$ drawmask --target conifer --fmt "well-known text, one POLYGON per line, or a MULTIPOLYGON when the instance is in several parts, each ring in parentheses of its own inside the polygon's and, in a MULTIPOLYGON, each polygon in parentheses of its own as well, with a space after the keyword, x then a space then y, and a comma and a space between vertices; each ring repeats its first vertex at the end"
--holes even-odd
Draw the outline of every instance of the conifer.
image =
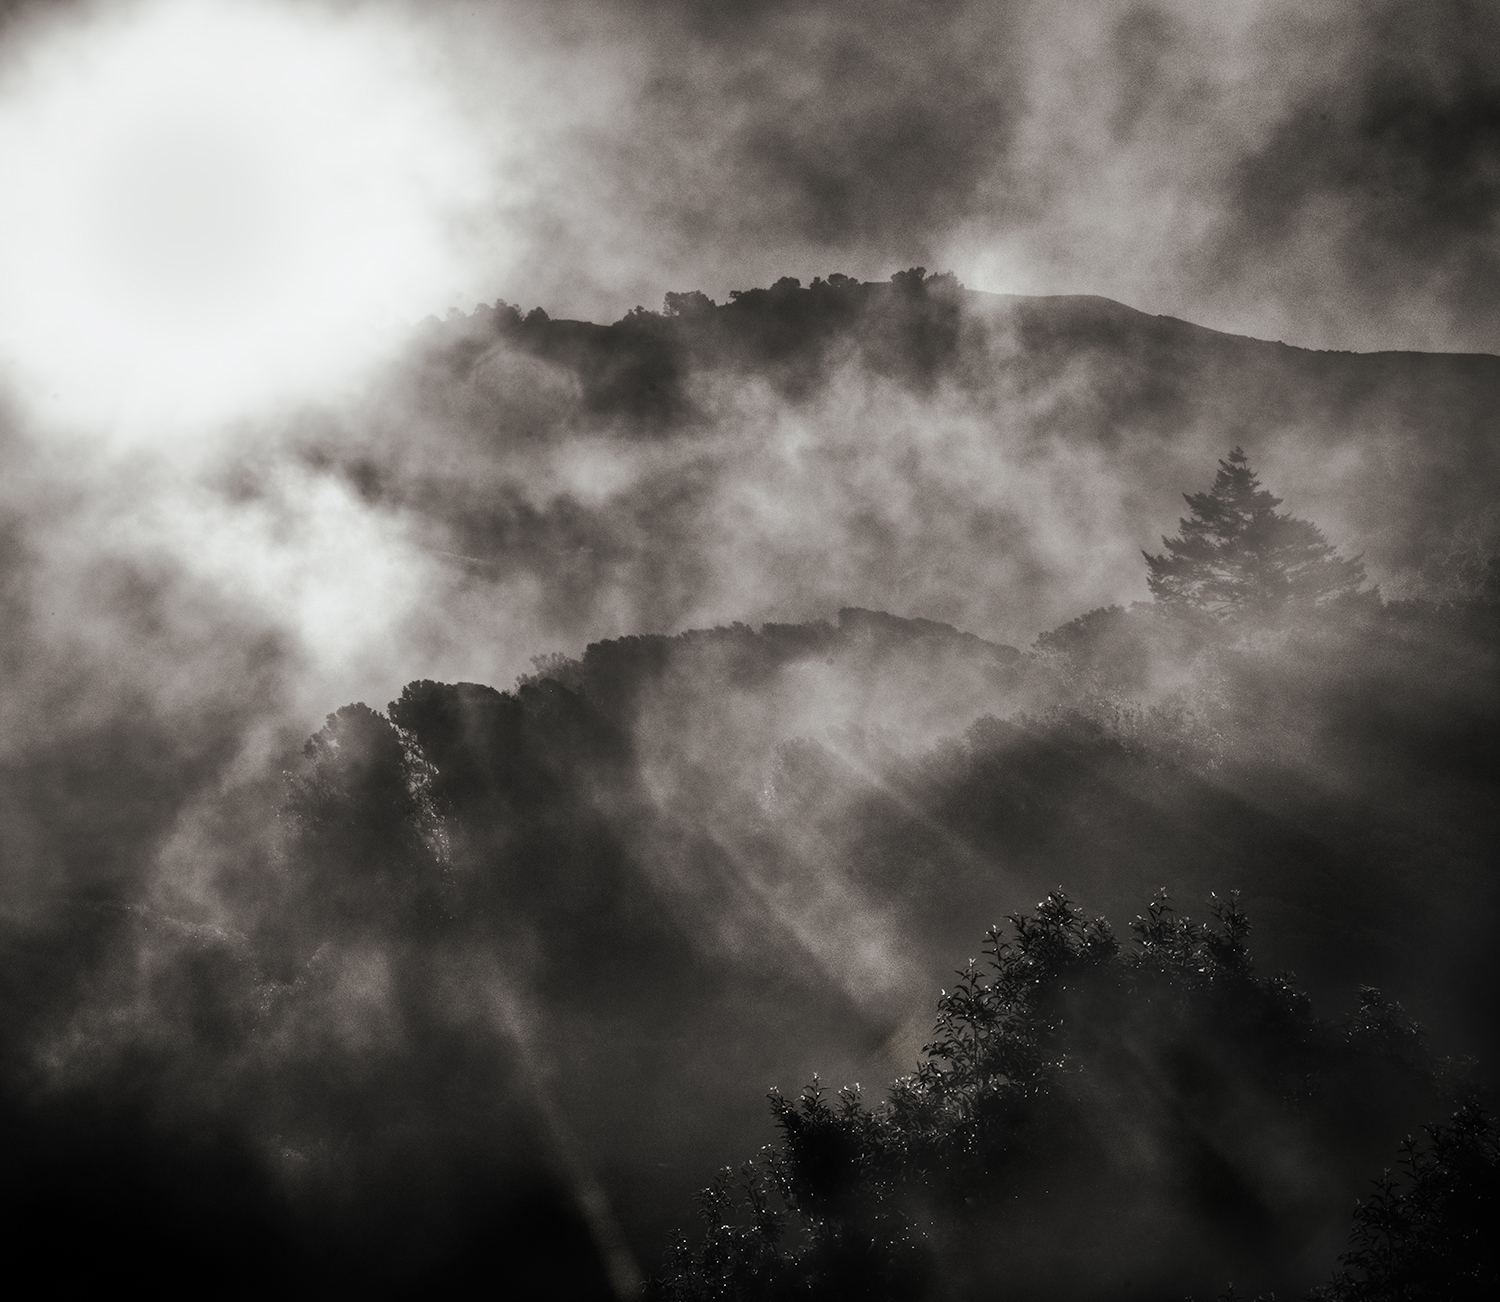
POLYGON ((1180 535, 1162 539, 1165 551, 1157 556, 1145 551, 1150 591, 1158 601, 1202 610, 1222 618, 1271 613, 1291 604, 1311 605, 1356 592, 1366 579, 1361 558, 1344 559, 1315 524, 1275 510, 1283 501, 1262 486, 1242 448, 1236 447, 1220 465, 1213 486, 1208 492, 1184 495, 1191 515, 1180 520, 1180 535))

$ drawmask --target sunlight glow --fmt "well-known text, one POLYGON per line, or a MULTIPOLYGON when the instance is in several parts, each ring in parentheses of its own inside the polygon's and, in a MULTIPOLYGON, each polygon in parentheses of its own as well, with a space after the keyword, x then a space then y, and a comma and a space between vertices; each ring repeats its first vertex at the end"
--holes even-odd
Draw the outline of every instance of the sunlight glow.
POLYGON ((68 420, 223 419, 326 390, 374 359, 396 326, 452 301, 459 282, 453 232, 485 197, 477 149, 420 59, 415 36, 383 21, 245 0, 157 0, 33 33, 0 76, 0 351, 5 379, 46 410, 68 420))

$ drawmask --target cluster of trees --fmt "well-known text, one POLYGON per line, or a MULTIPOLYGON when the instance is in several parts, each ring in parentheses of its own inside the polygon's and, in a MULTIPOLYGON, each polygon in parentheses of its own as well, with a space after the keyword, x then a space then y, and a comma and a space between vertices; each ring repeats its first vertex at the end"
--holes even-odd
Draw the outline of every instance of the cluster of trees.
MULTIPOLYGON (((599 1053, 627 1054, 638 1024, 687 1064, 714 1050, 707 1028, 734 1022, 742 1049, 720 1060, 720 1091, 751 1070, 745 1039, 783 1034, 754 1001, 794 999, 812 1015, 814 972, 754 994, 770 949, 732 955, 713 941, 745 902, 713 882, 735 878, 724 852, 772 864, 759 890, 794 889, 802 837, 824 858, 848 856, 850 878, 880 907, 898 907, 915 945, 937 954, 995 891, 995 862, 1017 883, 1060 876, 1114 900, 1157 872, 1180 890, 1231 878, 1304 927, 1303 952, 1322 951, 1332 969, 1401 973, 1389 954, 1432 943, 1401 875, 1474 856, 1493 825, 1486 789, 1493 705, 1477 686, 1497 640, 1486 594, 1461 607, 1382 603, 1315 525, 1282 513, 1237 447, 1147 568, 1155 605, 1093 612, 1043 637, 1029 657, 931 622, 847 609, 835 624, 746 626, 597 643, 578 659, 550 656, 511 694, 471 684, 412 683, 385 714, 349 705, 310 741, 283 804, 285 913, 306 930, 297 961, 364 937, 401 938, 395 980, 418 992, 434 979, 421 947, 485 946, 513 965, 557 1032, 552 1090, 569 1113, 637 1114, 638 1162, 675 1124, 668 1082, 649 1064, 602 1092, 583 1079, 599 1053), (709 702, 732 692, 769 703, 787 677, 813 665, 876 683, 941 671, 1042 705, 916 756, 866 747, 855 770, 810 739, 781 747, 758 805, 684 770, 654 792, 641 783, 642 745, 689 754, 709 702), (1161 674, 1186 674, 1191 699, 1132 705, 1161 674), (1436 831, 1430 810, 1462 807, 1436 831)), ((1458 1111, 1356 1215, 1356 1238, 1328 1298, 1383 1298, 1416 1271, 1453 1298, 1494 1278, 1465 1216, 1494 1181, 1494 1131, 1399 1010, 1367 987, 1351 1019, 1322 1021, 1291 979, 1256 974, 1237 901, 1218 902, 1203 926, 1154 900, 1126 944, 1059 892, 986 939, 987 965, 969 967, 943 999, 925 1062, 873 1108, 851 1091, 772 1101, 782 1139, 760 1159, 707 1191, 702 1240, 678 1244, 655 1286, 664 1299, 979 1296, 1003 1279, 1015 1297, 1155 1297, 1241 1284, 1299 1288, 1398 1137, 1445 1109, 1458 1111)), ((824 991, 823 1025, 860 1017, 857 1000, 824 991)), ((1489 996, 1485 966, 1467 996, 1482 1011, 1489 996)), ((702 771, 731 784, 744 776, 730 765, 702 771)), ((330 1125, 350 1105, 329 1099, 330 1125)))
MULTIPOLYGON (((810 931, 895 919, 902 961, 936 981, 976 917, 1060 879, 1116 917, 1163 881, 1179 899, 1234 883, 1252 900, 1274 968, 1294 960, 1305 984, 1255 969, 1239 902, 1219 901, 1200 925, 1156 898, 1123 940, 1059 891, 997 931, 945 996, 922 1065, 872 1108, 853 1091, 773 1100, 779 1143, 707 1193, 705 1233, 674 1248, 654 1287, 669 1299, 971 1296, 1157 1298, 1224 1288, 1301 1288, 1328 1271, 1347 1233, 1349 1208, 1406 1133, 1450 1113, 1363 1206, 1330 1299, 1458 1296, 1494 1283, 1482 1230, 1495 1196, 1495 1126, 1399 1009, 1368 988, 1348 1019, 1318 1018, 1312 1005, 1357 983, 1394 988, 1450 1041, 1493 1033, 1492 846, 1498 829, 1500 603, 1481 585, 1463 602, 1382 602, 1313 525, 1282 514, 1237 448, 1148 567, 1155 603, 1090 612, 1020 652, 937 623, 848 608, 835 621, 622 638, 546 659, 515 690, 417 681, 383 712, 352 704, 330 715, 285 780, 276 855, 241 876, 246 933, 136 938, 143 1004, 170 1010, 183 1044, 126 1064, 138 1098, 197 1099, 181 1162, 150 1167, 162 1131, 144 1103, 126 1146, 57 1160, 51 1139, 22 1152, 13 1189, 44 1192, 26 1224, 109 1215, 83 1185, 176 1209, 175 1169, 205 1191, 194 1225, 238 1215, 246 1233, 203 1242, 228 1257, 259 1235, 295 1270, 401 1296, 455 1271, 527 1258, 541 1290, 550 1253, 575 1263, 578 1296, 610 1295, 586 1210, 610 1199, 647 1268, 701 1171, 758 1143, 765 1124, 740 1107, 745 1081, 804 1080, 803 1063, 838 1073, 890 1038, 906 1010, 827 960, 867 937, 819 952, 810 931), (884 744, 874 711, 928 692, 948 737, 931 745, 884 744), (793 704, 840 691, 869 727, 787 738, 793 704), (608 1198, 578 1195, 575 1167, 600 1170, 608 1198), (293 1155, 267 1176, 267 1136, 293 1155)), ((7 1096, 0 1117, 8 1136, 38 1116, 7 1096)), ((46 1134, 84 1131, 61 1113, 46 1134)))
POLYGON ((888 282, 863 282, 838 272, 803 285, 796 277, 783 277, 769 287, 730 292, 729 301, 719 305, 700 291, 666 293, 661 313, 638 306, 611 326, 552 318, 540 307, 525 311, 502 300, 441 322, 431 317, 424 323, 428 356, 441 360, 448 382, 466 376, 476 360, 498 340, 572 369, 580 381, 584 412, 609 419, 629 418, 661 428, 693 420, 695 413, 684 382, 694 369, 719 367, 772 377, 788 396, 806 395, 822 381, 826 365, 851 341, 870 370, 906 381, 920 391, 960 365, 962 286, 952 273, 932 273, 916 267, 894 274, 888 282))
MULTIPOLYGON (((1397 1139, 1446 1109, 1452 1118, 1406 1141, 1402 1173, 1387 1172, 1357 1207, 1348 1246, 1330 1280, 1313 1291, 1324 1302, 1489 1297, 1500 1286, 1500 1259, 1490 1227, 1500 1192, 1494 1117, 1478 1102, 1473 1081, 1429 1053, 1418 1027, 1371 986, 1344 1021, 1323 1021, 1288 976, 1257 976, 1245 944, 1249 925, 1236 899, 1211 901, 1211 921, 1196 925, 1174 912, 1162 895, 1123 944, 1060 893, 989 931, 984 965, 969 964, 939 1002, 936 1034, 916 1074, 892 1084, 888 1098, 870 1109, 854 1086, 831 1099, 817 1081, 794 1102, 772 1094, 780 1140, 700 1195, 704 1229, 695 1244, 680 1237, 655 1292, 674 1302, 712 1299, 1212 1296, 1228 1282, 1306 1291, 1310 1265, 1397 1139)), ((1366 586, 1360 558, 1345 559, 1313 523, 1277 511, 1240 447, 1221 462, 1212 488, 1189 496, 1179 534, 1145 557, 1155 606, 1093 612, 1039 639, 1038 651, 1084 691, 1078 703, 1021 721, 1099 771, 1119 745, 1191 767, 1213 751, 1220 782, 1250 790, 1259 782, 1271 809, 1291 810, 1285 792, 1256 777, 1268 756, 1397 807, 1427 794, 1493 811, 1493 745, 1478 736, 1495 712, 1485 689, 1496 643, 1494 582, 1459 604, 1384 603, 1366 586), (1211 668, 1218 709, 1205 739, 1123 703, 1164 661, 1211 668), (1312 739, 1320 732, 1361 755, 1364 771, 1312 739), (1444 684, 1433 694, 1411 685, 1420 664, 1444 684), (1278 630, 1269 660, 1244 633, 1278 630)), ((1466 840, 1422 847, 1445 874, 1483 844, 1489 811, 1466 840)), ((1348 890, 1397 895, 1378 872, 1323 903, 1358 928, 1368 925, 1348 890)), ((1409 874, 1421 860, 1387 820, 1378 837, 1409 874)), ((1031 759, 1011 780, 1033 779, 1053 761, 1029 743, 1031 759)), ((1468 993, 1481 1018, 1492 1007, 1492 977, 1468 993)), ((1339 823, 1377 822, 1345 793, 1339 823)))
MULTIPOLYGON (((1381 603, 1315 526, 1282 513, 1237 448, 1148 567, 1155 606, 1097 611, 1043 637, 1030 657, 930 622, 846 609, 836 623, 732 628, 599 642, 578 659, 550 656, 511 694, 471 684, 412 683, 386 714, 345 706, 310 743, 283 806, 290 913, 309 931, 301 955, 373 934, 414 946, 484 945, 514 966, 558 1033, 553 1090, 569 1112, 635 1116, 641 1154, 666 1143, 676 1115, 659 1064, 595 1089, 584 1076, 602 1052, 627 1054, 638 1025, 686 1064, 716 1053, 721 1091, 752 1071, 747 1041, 786 1033, 763 1008, 788 996, 825 1027, 860 1018, 858 999, 815 987, 817 972, 768 980, 767 950, 745 945, 748 903, 728 887, 747 861, 766 864, 758 891, 797 891, 807 840, 821 863, 847 857, 849 878, 879 907, 896 908, 914 946, 936 955, 995 893, 998 863, 1014 891, 1067 872, 1078 888, 1113 901, 1158 874, 1181 891, 1233 879, 1302 930, 1295 942, 1344 980, 1350 970, 1421 982, 1393 956, 1434 942, 1417 898, 1483 845, 1492 826, 1493 705, 1469 669, 1494 653, 1494 613, 1482 594, 1463 608, 1381 603), (650 791, 641 780, 642 749, 695 755, 709 703, 733 693, 769 704, 786 678, 811 666, 876 683, 941 673, 1049 705, 972 725, 961 741, 911 756, 866 746, 855 770, 810 738, 783 746, 757 799, 709 788, 746 777, 726 761, 745 741, 721 734, 710 769, 691 759, 650 791), (1186 673, 1192 700, 1131 705, 1154 674, 1186 673), (727 1023, 737 1026, 735 1057, 710 1038, 727 1023)), ((1147 1297, 1247 1280, 1272 1288, 1306 1284, 1307 1267, 1400 1135, 1458 1101, 1408 1019, 1369 989, 1347 1023, 1318 1020, 1295 984, 1253 971, 1239 905, 1226 901, 1200 926, 1153 902, 1126 945, 1059 893, 988 938, 989 966, 969 969, 944 1000, 927 1061, 876 1108, 816 1089, 775 1106, 782 1142, 746 1172, 739 1214, 723 1181, 706 1196, 710 1225, 697 1247, 680 1245, 658 1288, 675 1298, 977 1296, 1003 1278, 1017 1296, 1147 1297)), ((1413 1154, 1411 1180, 1382 1191, 1330 1297, 1375 1297, 1399 1262, 1442 1257, 1450 1291, 1472 1275, 1446 1172, 1466 1190, 1491 1178, 1494 1135, 1486 1114, 1470 1109, 1413 1154)), ((1444 960, 1483 1019, 1494 965, 1451 929, 1444 960)), ((405 957, 394 971, 415 991, 431 981, 431 964, 405 957)))
POLYGON ((1419 1028, 1374 988, 1361 988, 1358 1012, 1340 1024, 1321 1020, 1289 978, 1257 975, 1246 944, 1250 925, 1236 898, 1212 899, 1206 925, 1181 917, 1162 895, 1133 924, 1130 945, 1059 892, 986 934, 984 964, 969 963, 939 1002, 935 1036, 918 1071, 893 1083, 886 1101, 867 1109, 854 1086, 830 1099, 816 1079, 796 1101, 770 1095, 781 1139, 737 1172, 727 1169, 700 1197, 705 1229, 696 1245, 681 1237, 653 1295, 671 1302, 748 1302, 752 1299, 1089 1298, 1175 1297, 1232 1279, 1285 1288, 1346 1209, 1354 1174, 1380 1140, 1446 1100, 1455 1109, 1451 1123, 1430 1128, 1428 1145, 1406 1144, 1406 1177, 1385 1176, 1356 1213, 1354 1240, 1336 1277, 1317 1293, 1328 1302, 1488 1298, 1500 1284, 1500 1248, 1491 1232, 1500 1183, 1495 1124, 1446 1065, 1429 1055, 1419 1028))

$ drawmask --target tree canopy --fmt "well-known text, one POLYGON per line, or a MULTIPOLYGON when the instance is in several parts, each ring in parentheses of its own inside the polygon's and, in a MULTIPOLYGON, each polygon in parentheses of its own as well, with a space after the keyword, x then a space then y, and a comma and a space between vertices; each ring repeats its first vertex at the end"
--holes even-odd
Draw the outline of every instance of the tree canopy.
MULTIPOLYGON (((986 935, 984 965, 970 962, 940 999, 934 1038, 918 1071, 893 1083, 886 1101, 867 1109, 854 1085, 830 1099, 816 1079, 797 1101, 770 1095, 781 1139, 735 1173, 728 1169, 700 1196, 706 1231, 697 1247, 681 1236, 653 1295, 665 1302, 770 1302, 792 1298, 887 1300, 987 1297, 1070 1299, 1177 1296, 1247 1272, 1281 1288, 1296 1281, 1303 1253, 1342 1220, 1356 1169, 1413 1115, 1449 1099, 1458 1078, 1426 1049, 1421 1030, 1374 988, 1361 987, 1359 1011, 1341 1023, 1322 1021, 1289 977, 1257 975, 1247 946, 1249 923, 1235 896, 1211 899, 1208 923, 1192 923, 1158 894, 1123 945, 1103 919, 1091 919, 1060 891, 986 935)), ((1453 1263, 1442 1280, 1492 1279, 1494 1255, 1447 1212, 1455 1192, 1493 1188, 1493 1146, 1467 1141, 1457 1183, 1441 1142, 1408 1201, 1410 1261, 1453 1263)), ((1396 1296, 1349 1288, 1385 1277, 1368 1244, 1387 1230, 1367 1217, 1329 1299, 1396 1296)), ((1492 1137, 1487 1118, 1475 1110, 1470 1128, 1492 1137)))
POLYGON ((1158 601, 1203 610, 1222 618, 1270 613, 1291 604, 1315 604, 1357 591, 1366 579, 1361 559, 1341 557, 1316 524, 1275 510, 1284 501, 1263 487, 1240 446, 1222 460, 1210 491, 1184 495, 1191 514, 1181 520, 1178 537, 1163 537, 1164 553, 1145 553, 1150 591, 1158 601))

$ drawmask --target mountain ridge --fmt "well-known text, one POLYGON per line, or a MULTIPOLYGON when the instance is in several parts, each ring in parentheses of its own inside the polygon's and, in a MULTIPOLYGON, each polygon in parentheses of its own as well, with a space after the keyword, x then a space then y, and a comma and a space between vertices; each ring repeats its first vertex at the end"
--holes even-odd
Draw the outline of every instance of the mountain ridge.
MULTIPOLYGON (((1031 294, 973 289, 959 284, 956 292, 962 302, 971 307, 993 310, 1000 305, 1012 311, 1046 306, 1092 308, 1123 315, 1127 322, 1151 321, 1184 328, 1193 332, 1319 356, 1349 358, 1432 357, 1471 359, 1484 358, 1500 362, 1500 353, 1406 348, 1356 350, 1318 348, 1207 325, 1168 313, 1156 313, 1104 295, 1084 293, 1031 294)), ((463 329, 466 323, 481 324, 489 312, 502 313, 512 307, 522 321, 539 320, 567 329, 606 330, 628 324, 638 324, 642 317, 672 318, 693 315, 702 310, 727 311, 756 294, 788 293, 775 285, 734 292, 735 297, 720 303, 703 296, 708 307, 687 312, 655 311, 640 306, 612 321, 550 316, 541 305, 524 312, 500 299, 494 305, 481 303, 469 314, 452 309, 445 320, 431 314, 413 325, 413 333, 431 336, 463 329)), ((888 282, 856 282, 861 291, 890 289, 888 282)), ((668 292, 665 301, 696 297, 700 291, 668 292)), ((799 282, 791 292, 817 292, 799 282)), ((942 280, 947 272, 927 279, 942 280)))
MULTIPOLYGON (((1181 514, 1181 489, 1232 447, 1243 446, 1295 514, 1313 519, 1391 595, 1451 589, 1470 558, 1499 546, 1500 359, 1487 354, 1321 352, 1222 332, 1094 296, 993 296, 914 269, 885 283, 781 281, 716 304, 696 292, 667 295, 663 314, 639 309, 610 324, 557 320, 502 303, 429 325, 350 441, 311 453, 345 465, 361 492, 419 514, 447 533, 442 548, 540 577, 569 555, 564 584, 574 597, 613 591, 636 609, 611 629, 676 629, 743 618, 801 621, 846 605, 899 609, 1018 644, 1086 609, 1146 596, 1131 557, 1156 546, 1181 514), (418 423, 432 452, 402 440, 418 423)), ((557 622, 575 646, 601 635, 576 599, 557 622)))

